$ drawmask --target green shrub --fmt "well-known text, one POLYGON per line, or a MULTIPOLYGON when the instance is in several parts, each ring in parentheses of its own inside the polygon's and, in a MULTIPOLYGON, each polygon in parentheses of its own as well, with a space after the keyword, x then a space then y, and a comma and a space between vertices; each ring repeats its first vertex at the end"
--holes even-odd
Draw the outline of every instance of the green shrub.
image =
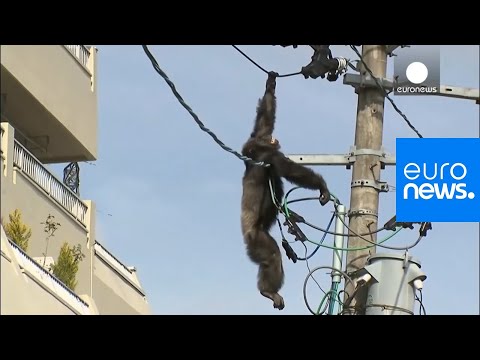
MULTIPOLYGON (((15 208, 14 212, 9 214, 9 218, 10 222, 4 225, 5 232, 8 237, 24 251, 27 252, 29 240, 32 233, 30 228, 22 222, 21 217, 21 211, 15 208)), ((2 221, 3 224, 3 218, 2 221)))
POLYGON ((79 244, 73 247, 70 247, 67 242, 64 242, 62 246, 56 263, 51 265, 50 269, 56 277, 62 281, 67 287, 74 291, 77 284, 76 277, 78 270, 80 261, 82 261, 85 256, 81 251, 81 245, 79 244))

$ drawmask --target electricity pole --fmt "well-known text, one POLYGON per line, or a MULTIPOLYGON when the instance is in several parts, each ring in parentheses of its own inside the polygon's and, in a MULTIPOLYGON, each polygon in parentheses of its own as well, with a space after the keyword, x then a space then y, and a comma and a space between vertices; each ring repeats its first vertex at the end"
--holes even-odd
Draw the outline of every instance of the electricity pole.
MULTIPOLYGON (((376 86, 361 87, 357 89, 358 96, 355 141, 356 160, 352 166, 352 175, 349 220, 349 229, 348 247, 353 249, 372 245, 354 234, 372 233, 377 229, 379 200, 379 192, 383 190, 380 180, 382 149, 384 106, 384 92, 376 86)), ((387 57, 385 45, 362 45, 362 56, 365 63, 376 78, 386 78, 387 57)), ((347 272, 355 282, 356 271, 364 267, 368 256, 375 253, 375 246, 368 249, 351 251, 347 251, 347 272)), ((364 315, 367 296, 366 287, 361 287, 344 310, 345 315, 364 315)), ((354 286, 346 281, 345 288, 345 302, 349 294, 353 294, 354 286)), ((368 72, 364 68, 363 63, 358 63, 362 76, 368 76, 368 72)), ((376 242, 376 234, 363 236, 369 240, 376 242)))
MULTIPOLYGON (((380 192, 389 192, 388 184, 380 180, 380 171, 386 166, 396 166, 396 159, 382 148, 385 91, 378 87, 378 81, 387 92, 394 90, 395 80, 386 78, 387 55, 392 56, 392 51, 403 45, 363 45, 362 50, 362 58, 377 80, 374 80, 360 61, 359 65, 359 74, 344 74, 343 79, 343 84, 353 86, 358 94, 355 144, 348 153, 340 154, 293 154, 287 155, 292 161, 308 166, 346 166, 347 170, 353 167, 352 176, 350 204, 348 214, 349 220, 349 248, 369 248, 362 250, 348 251, 346 271, 354 281, 361 275, 357 271, 364 268, 368 257, 375 254, 375 247, 370 243, 355 235, 373 233, 378 227, 378 218, 379 196, 380 192)), ((356 292, 353 284, 346 281, 342 313, 346 315, 364 315, 367 303, 367 287, 360 286, 356 292)), ((480 106, 480 89, 464 88, 444 85, 440 85, 440 91, 434 95, 475 101, 480 106)), ((309 66, 313 68, 313 78, 317 77, 320 68, 313 61, 309 66)), ((362 236, 375 244, 377 240, 376 234, 362 236)))

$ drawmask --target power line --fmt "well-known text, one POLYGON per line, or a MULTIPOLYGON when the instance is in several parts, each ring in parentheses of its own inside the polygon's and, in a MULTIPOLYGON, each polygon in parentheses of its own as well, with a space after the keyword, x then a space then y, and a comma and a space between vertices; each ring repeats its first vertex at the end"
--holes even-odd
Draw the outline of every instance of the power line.
MULTIPOLYGON (((235 45, 232 45, 233 49, 234 48, 247 59, 258 68, 264 72, 264 73, 268 74, 269 72, 252 59, 235 45)), ((283 77, 287 77, 291 76, 298 75, 302 74, 301 70, 300 72, 291 73, 287 74, 280 75, 276 76, 280 78, 283 77)))
POLYGON ((368 66, 364 61, 362 56, 359 52, 354 45, 350 45, 350 47, 357 55, 365 68, 375 82, 378 87, 383 91, 386 98, 391 104, 395 110, 406 122, 409 127, 417 134, 419 138, 423 138, 423 137, 420 133, 413 125, 406 116, 397 106, 393 100, 389 97, 388 93, 379 81, 374 75, 370 68, 368 66))
POLYGON ((226 151, 233 154, 240 159, 251 164, 266 167, 271 165, 263 162, 257 162, 250 158, 242 155, 224 144, 211 130, 205 127, 205 126, 191 108, 184 100, 181 96, 176 89, 174 84, 168 77, 164 71, 160 68, 154 56, 151 54, 146 45, 142 45, 143 49, 150 60, 154 68, 167 83, 171 89, 177 99, 180 103, 190 114, 196 122, 200 128, 200 129, 209 134, 220 147, 226 151))

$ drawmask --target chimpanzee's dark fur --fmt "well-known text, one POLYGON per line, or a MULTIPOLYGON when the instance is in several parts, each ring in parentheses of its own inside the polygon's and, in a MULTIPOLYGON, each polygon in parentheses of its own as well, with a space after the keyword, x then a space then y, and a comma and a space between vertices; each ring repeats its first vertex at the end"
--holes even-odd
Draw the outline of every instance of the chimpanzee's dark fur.
POLYGON ((268 77, 264 97, 259 100, 254 128, 250 138, 243 146, 242 154, 256 161, 261 161, 271 164, 269 168, 247 163, 243 179, 243 192, 241 206, 241 227, 249 258, 255 263, 259 265, 258 280, 258 289, 263 296, 272 300, 274 308, 283 309, 285 305, 282 296, 278 293, 284 283, 284 273, 280 249, 274 238, 268 233, 275 222, 278 214, 278 210, 272 201, 269 184, 269 176, 272 180, 276 198, 281 200, 284 194, 282 177, 295 184, 311 190, 320 190, 321 194, 320 203, 324 206, 330 199, 330 194, 324 178, 310 169, 292 161, 280 152, 280 144, 272 135, 274 129, 276 109, 276 98, 275 93, 277 73, 270 72, 268 77))

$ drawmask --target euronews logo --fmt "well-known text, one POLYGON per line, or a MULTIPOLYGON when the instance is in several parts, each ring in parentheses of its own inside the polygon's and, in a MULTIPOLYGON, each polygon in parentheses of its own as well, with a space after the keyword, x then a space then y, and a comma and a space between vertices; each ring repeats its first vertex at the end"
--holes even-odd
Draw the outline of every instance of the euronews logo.
POLYGON ((397 221, 404 222, 480 222, 480 196, 476 196, 480 193, 480 161, 476 158, 480 151, 480 138, 474 138, 436 138, 434 139, 397 139, 396 160, 396 205, 397 221))
POLYGON ((440 164, 434 163, 429 170, 429 166, 425 162, 421 168, 418 164, 413 162, 407 164, 404 169, 404 175, 409 181, 419 180, 424 181, 421 185, 411 182, 406 184, 403 189, 403 199, 408 200, 410 195, 416 200, 420 199, 427 200, 434 198, 442 200, 445 199, 449 200, 456 199, 460 200, 476 198, 474 192, 467 192, 467 184, 463 181, 467 174, 467 167, 462 163, 455 163, 451 165, 447 163, 440 164), (449 178, 455 181, 450 183, 444 182, 449 178), (457 168, 457 173, 454 172, 457 168))
POLYGON ((417 45, 399 50, 394 65, 394 76, 395 80, 394 95, 425 95, 438 93, 440 86, 440 47, 437 45, 417 45))

